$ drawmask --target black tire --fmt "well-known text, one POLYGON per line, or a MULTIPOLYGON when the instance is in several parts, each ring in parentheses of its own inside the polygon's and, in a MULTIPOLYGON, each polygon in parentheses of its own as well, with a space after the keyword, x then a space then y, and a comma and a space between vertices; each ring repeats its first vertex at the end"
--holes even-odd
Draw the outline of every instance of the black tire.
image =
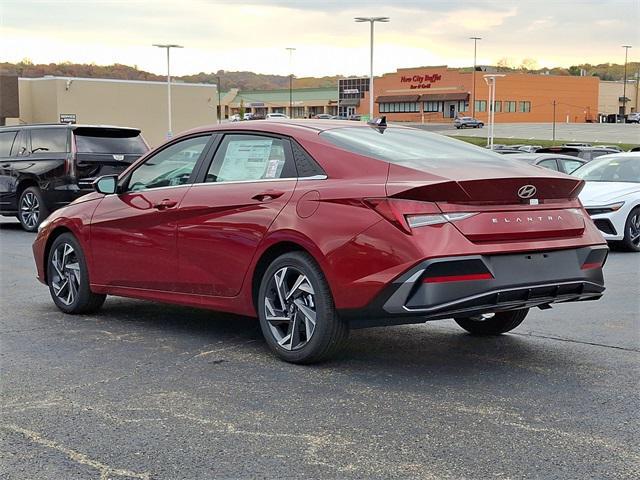
POLYGON ((483 128, 484 124, 483 123, 479 123, 478 126, 478 128, 483 128))
POLYGON ((625 250, 635 252, 640 252, 640 207, 635 207, 630 213, 625 223, 625 230, 624 237, 621 243, 621 245, 625 250))
POLYGON ((266 270, 261 280, 258 294, 257 309, 262 332, 270 349, 280 358, 288 362, 300 364, 310 364, 329 359, 342 347, 349 333, 348 326, 337 314, 329 286, 323 273, 313 258, 305 252, 291 252, 276 258, 266 270), (311 307, 316 324, 310 328, 309 313, 305 315, 303 311, 309 312, 311 307), (281 275, 283 287, 279 293, 276 287, 277 279, 276 275, 281 275), (294 288, 301 275, 307 280, 294 288), (283 303, 279 300, 281 294, 291 299, 283 303), (295 336, 290 332, 295 329, 295 336), (271 314, 266 313, 269 308, 271 314))
POLYGON ((497 335, 508 332, 514 329, 522 323, 530 309, 517 310, 495 313, 493 317, 485 319, 474 319, 474 317, 462 318, 455 318, 456 323, 471 334, 480 336, 485 335, 497 335))
POLYGON ((106 295, 93 293, 90 289, 89 279, 86 261, 80 244, 72 234, 64 233, 57 237, 51 246, 47 260, 47 278, 52 299, 58 308, 67 314, 77 314, 90 313, 99 309, 106 299, 106 295))
POLYGON ((36 232, 40 224, 49 214, 49 210, 45 204, 41 191, 38 187, 32 186, 26 188, 20 195, 18 202, 18 212, 17 217, 23 229, 29 232, 36 232))

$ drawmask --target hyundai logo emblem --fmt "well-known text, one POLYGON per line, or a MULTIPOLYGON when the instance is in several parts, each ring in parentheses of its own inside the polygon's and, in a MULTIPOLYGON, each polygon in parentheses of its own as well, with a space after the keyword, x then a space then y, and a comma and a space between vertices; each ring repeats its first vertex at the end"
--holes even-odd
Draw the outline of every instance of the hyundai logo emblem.
POLYGON ((525 185, 521 187, 520 187, 517 193, 519 197, 523 199, 527 199, 531 198, 536 194, 537 190, 535 186, 531 185, 525 185))

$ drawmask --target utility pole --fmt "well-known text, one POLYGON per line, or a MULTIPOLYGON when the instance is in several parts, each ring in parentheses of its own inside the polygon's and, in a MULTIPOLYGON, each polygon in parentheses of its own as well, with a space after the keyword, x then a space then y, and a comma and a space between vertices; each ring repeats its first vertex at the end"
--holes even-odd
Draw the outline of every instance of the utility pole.
POLYGON ((372 121, 374 117, 374 84, 373 63, 374 41, 374 23, 379 22, 386 23, 390 21, 390 17, 354 17, 355 22, 359 23, 370 22, 370 71, 369 94, 369 121, 372 121))
POLYGON ((624 45, 621 47, 625 49, 625 54, 624 73, 623 88, 622 115, 621 122, 625 124, 626 118, 626 92, 627 74, 627 70, 628 50, 633 47, 629 45, 624 45))
POLYGON ((503 74, 487 74, 483 76, 489 88, 489 106, 490 104, 488 119, 489 117, 489 134, 487 140, 487 146, 493 151, 494 137, 495 109, 494 107, 495 103, 495 99, 496 83, 497 78, 506 76, 503 74))
POLYGON ((217 83, 216 88, 217 86, 218 106, 218 124, 222 123, 221 122, 221 117, 223 116, 222 112, 221 99, 220 85, 221 85, 220 77, 216 76, 217 83))
POLYGON ((170 60, 170 48, 184 48, 183 46, 174 44, 153 44, 153 46, 166 49, 167 59, 167 94, 168 126, 167 139, 170 139, 172 136, 172 113, 171 90, 170 60))
POLYGON ((556 100, 554 100, 553 103, 553 120, 552 124, 553 126, 552 135, 552 139, 555 144, 556 132, 556 100))
POLYGON ((292 68, 292 58, 293 52, 297 49, 293 47, 286 47, 286 49, 289 53, 289 72, 290 70, 289 79, 289 114, 290 118, 294 118, 293 111, 292 88, 293 73, 292 68))
POLYGON ((476 65, 477 43, 477 41, 483 39, 480 37, 470 37, 469 39, 474 40, 474 58, 473 62, 472 83, 472 96, 471 101, 472 115, 475 119, 475 87, 476 65))

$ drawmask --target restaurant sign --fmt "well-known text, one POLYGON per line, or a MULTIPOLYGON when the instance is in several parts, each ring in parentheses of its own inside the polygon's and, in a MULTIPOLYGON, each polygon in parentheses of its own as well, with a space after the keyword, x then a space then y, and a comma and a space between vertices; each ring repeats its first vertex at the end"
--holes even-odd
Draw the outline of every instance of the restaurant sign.
POLYGON ((417 74, 410 76, 404 74, 401 78, 401 83, 406 84, 408 83, 410 89, 420 89, 431 88, 432 84, 442 80, 441 74, 417 74))

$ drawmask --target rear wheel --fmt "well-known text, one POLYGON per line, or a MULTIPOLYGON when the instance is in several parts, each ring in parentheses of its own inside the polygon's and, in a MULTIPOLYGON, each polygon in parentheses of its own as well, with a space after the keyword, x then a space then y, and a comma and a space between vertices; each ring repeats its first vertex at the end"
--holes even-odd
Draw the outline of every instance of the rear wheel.
POLYGON ((25 189, 21 194, 18 201, 18 219, 23 229, 30 232, 34 232, 37 231, 39 224, 48 216, 49 212, 44 202, 42 194, 39 188, 34 186, 32 186, 25 189))
POLYGON ((277 356, 288 362, 304 364, 313 363, 328 359, 341 347, 348 335, 348 326, 337 314, 328 284, 322 271, 311 256, 303 252, 292 252, 281 256, 274 260, 263 275, 258 295, 258 312, 261 328, 268 345, 277 356))
POLYGON ((473 335, 498 335, 513 330, 522 323, 530 309, 522 309, 520 310, 508 311, 463 318, 455 318, 456 323, 473 335))
POLYGON ((73 314, 90 313, 100 308, 104 303, 106 295, 96 294, 90 291, 88 272, 84 255, 76 238, 71 233, 64 233, 55 239, 49 252, 47 272, 50 294, 57 307, 65 313, 73 314))
POLYGON ((622 244, 625 249, 629 251, 640 252, 640 207, 635 207, 630 213, 625 223, 625 232, 622 244))

